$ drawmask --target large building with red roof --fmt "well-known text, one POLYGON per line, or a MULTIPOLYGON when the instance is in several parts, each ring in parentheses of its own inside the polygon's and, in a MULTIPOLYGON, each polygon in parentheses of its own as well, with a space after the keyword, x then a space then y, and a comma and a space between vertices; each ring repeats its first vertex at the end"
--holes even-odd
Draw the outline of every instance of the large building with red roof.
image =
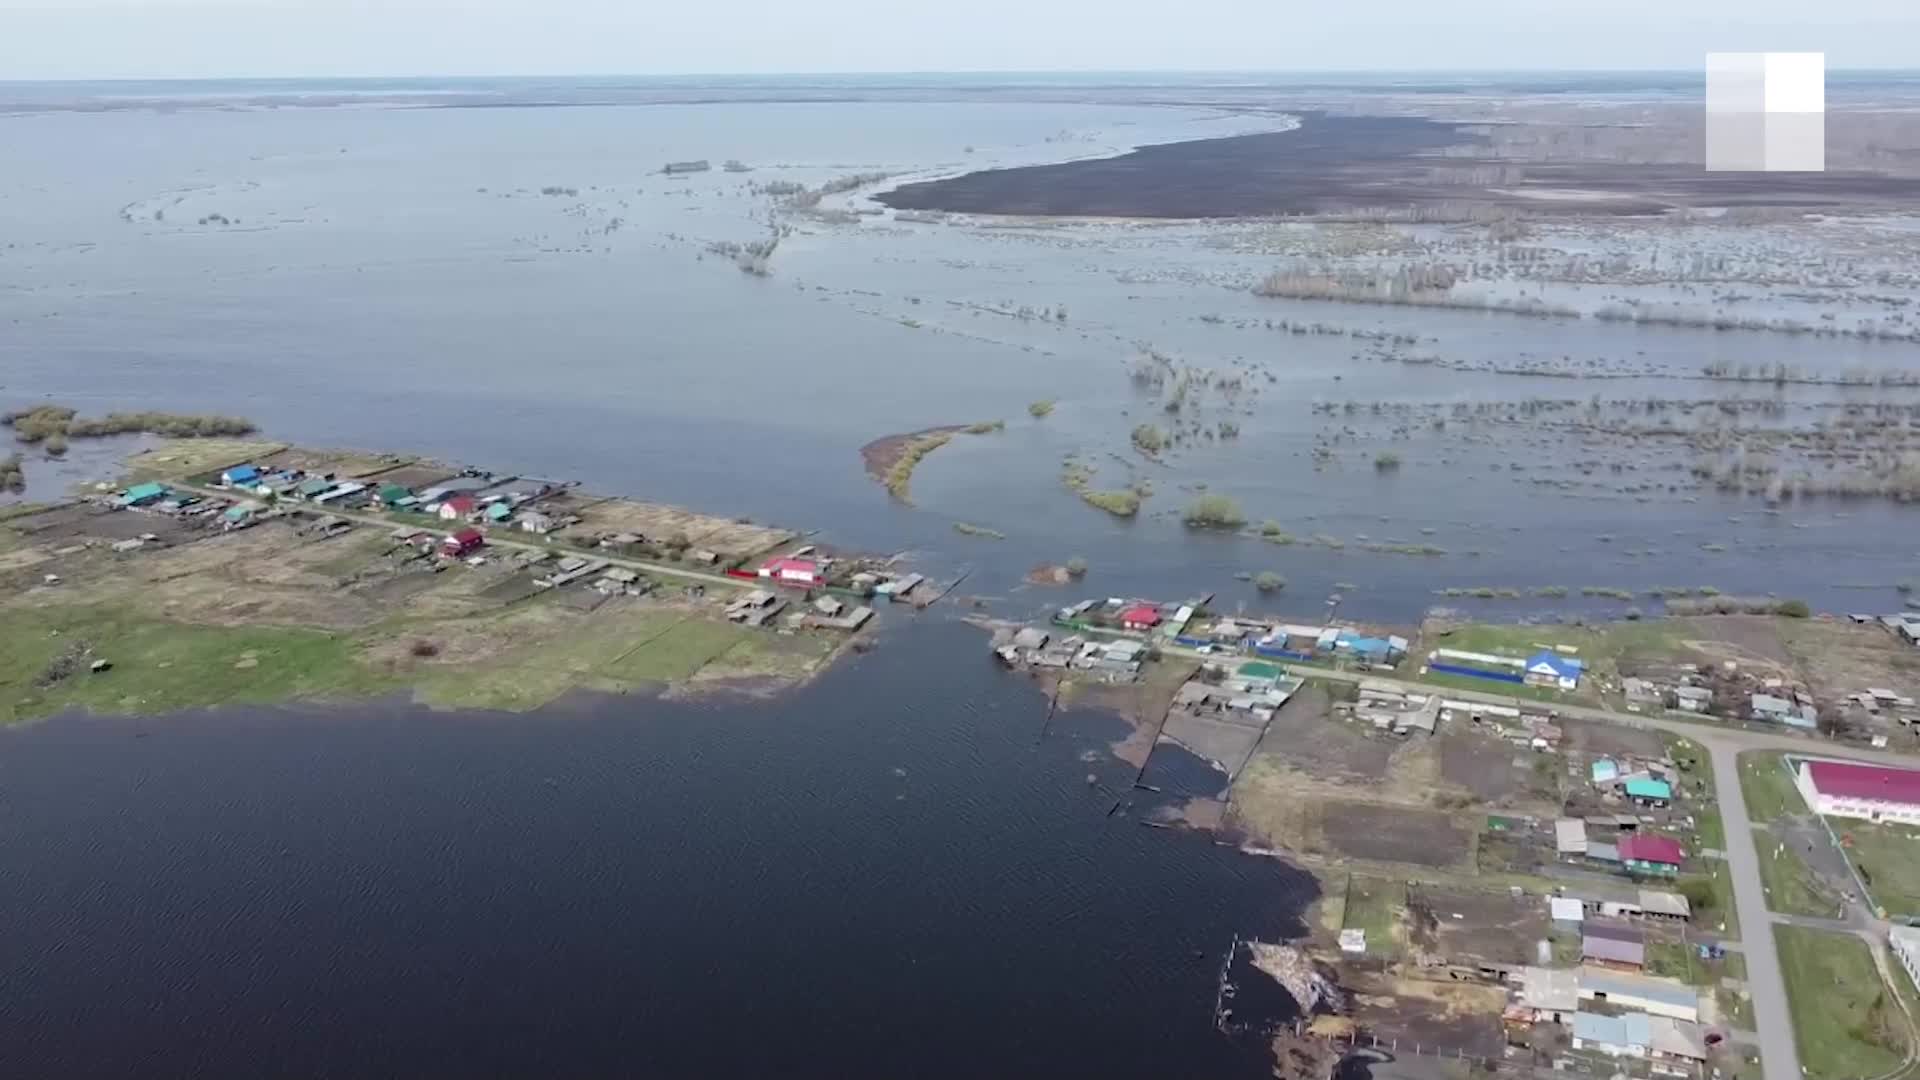
POLYGON ((1796 784, 1809 808, 1822 815, 1855 818, 1872 822, 1893 821, 1920 825, 1920 771, 1827 760, 1804 760, 1798 763, 1796 784))

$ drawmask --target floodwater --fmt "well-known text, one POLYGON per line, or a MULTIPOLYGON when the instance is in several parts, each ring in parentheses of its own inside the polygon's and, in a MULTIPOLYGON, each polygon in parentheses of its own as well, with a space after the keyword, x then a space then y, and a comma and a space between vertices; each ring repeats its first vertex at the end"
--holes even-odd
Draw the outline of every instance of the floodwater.
MULTIPOLYGON (((992 167, 1113 154, 1137 144, 1286 128, 1253 90, 1173 86, 1161 100, 1236 99, 1235 107, 1146 105, 1149 89, 1032 84, 1019 92, 919 80, 883 94, 861 85, 786 87, 775 81, 626 93, 411 82, 397 89, 290 84, 227 90, 205 87, 15 88, 1 117, 13 164, 0 179, 0 327, 6 328, 0 399, 238 413, 292 442, 408 450, 808 529, 853 548, 915 551, 926 569, 972 568, 967 588, 1020 615, 1056 602, 1019 585, 1031 566, 1082 554, 1096 567, 1089 588, 1167 598, 1218 591, 1225 605, 1318 611, 1336 587, 1350 616, 1412 621, 1448 586, 1571 587, 1576 598, 1475 606, 1492 615, 1553 615, 1585 604, 1618 614, 1622 604, 1578 599, 1579 587, 1712 586, 1730 594, 1777 593, 1836 610, 1891 605, 1910 558, 1909 509, 1879 503, 1799 502, 1769 514, 1755 499, 1693 489, 1630 497, 1604 483, 1534 484, 1597 456, 1684 480, 1683 462, 1632 460, 1641 448, 1561 446, 1551 434, 1446 440, 1328 421, 1313 404, 1353 400, 1424 406, 1555 397, 1718 397, 1730 392, 1691 378, 1714 360, 1821 370, 1920 368, 1920 346, 1255 298, 1246 288, 1278 263, 1286 226, 951 223, 795 217, 765 279, 742 273, 709 245, 766 237, 774 202, 752 186, 886 171, 897 182, 992 167), (1256 393, 1196 410, 1207 428, 1231 416, 1238 438, 1197 441, 1155 464, 1130 454, 1128 432, 1160 411, 1127 377, 1144 346, 1191 366, 1245 372, 1256 393), (1263 324, 1283 319, 1413 335, 1442 360, 1501 366, 1606 360, 1640 374, 1589 382, 1388 363, 1349 337, 1286 335, 1263 324), (1004 417, 1004 433, 958 439, 923 462, 904 507, 863 474, 857 447, 885 433, 1004 417), (1201 489, 1236 498, 1251 521, 1342 539, 1341 548, 1189 533, 1178 512, 1201 489), (1117 521, 1083 504, 1059 479, 1064 456, 1100 466, 1094 487, 1152 482, 1139 520, 1117 521), (1269 569, 1290 579, 1282 601, 1264 601, 1239 576, 1269 569), (1423 543, 1445 555, 1370 553, 1368 542, 1423 543), (438 94, 465 104, 540 100, 554 107, 432 107, 438 94), (703 158, 712 172, 664 177, 664 162, 703 158), (1006 532, 998 542, 955 534, 961 520, 1006 532), (1383 447, 1403 456, 1398 471, 1370 467, 1383 447), (1044 421, 1025 412, 1038 399, 1057 402, 1044 421), (1336 434, 1336 454, 1316 461, 1314 448, 1336 434)), ((1913 390, 1781 390, 1786 397, 1916 400, 1913 390)), ((826 200, 830 209, 873 210, 867 190, 826 200)))
POLYGON ((410 1076, 1265 1076, 1258 1040, 1229 1040, 1212 1030, 1215 977, 1234 936, 1294 936, 1315 886, 1300 870, 1107 812, 1133 770, 1105 753, 1118 721, 1096 715, 1060 716, 1041 740, 1046 701, 1029 683, 998 672, 968 627, 935 621, 909 627, 800 692, 769 704, 582 699, 534 716, 433 713, 400 705, 216 712, 136 720, 68 717, 0 734, 1 979, 8 988, 0 1073, 9 1076, 405 1075, 410 1076))
MULTIPOLYGON (((950 223, 797 217, 761 279, 709 248, 767 236, 773 201, 751 187, 882 171, 904 181, 1287 126, 1249 86, 1113 87, 1036 78, 1014 93, 972 83, 659 85, 644 91, 494 82, 6 87, 0 100, 0 402, 238 413, 289 442, 411 451, 793 526, 861 550, 906 550, 1003 614, 1029 614, 1080 595, 1020 584, 1032 565, 1085 555, 1095 594, 1221 594, 1220 606, 1318 611, 1337 586, 1345 615, 1409 621, 1445 586, 1709 585, 1848 608, 1896 602, 1911 510, 1876 504, 1795 503, 1776 513, 1712 491, 1641 500, 1603 482, 1542 487, 1519 480, 1609 452, 1495 428, 1464 442, 1314 405, 1348 400, 1425 407, 1550 397, 1716 396, 1687 377, 1715 359, 1831 370, 1920 366, 1915 347, 1262 299, 1246 290, 1274 266, 1286 226, 950 223), (1240 428, 1147 463, 1128 451, 1129 429, 1166 414, 1128 375, 1143 347, 1244 378, 1241 396, 1199 395, 1188 416, 1240 428), (1264 325, 1281 319, 1413 335, 1443 359, 1518 365, 1543 357, 1630 359, 1645 373, 1595 384, 1385 362, 1352 337, 1286 335, 1264 325), (864 475, 858 447, 890 432, 1003 418, 1004 432, 957 438, 922 463, 905 506, 864 475), (1299 536, 1338 536, 1345 548, 1187 532, 1176 512, 1203 485, 1299 536), (1120 522, 1084 505, 1059 478, 1069 454, 1107 487, 1152 482, 1140 519, 1120 522), (1234 575, 1267 569, 1291 579, 1281 601, 1264 601, 1234 575), (1365 537, 1445 548, 1435 557, 1364 552, 1365 537), (702 158, 714 171, 667 178, 663 163, 702 158), (1002 530, 1002 542, 956 534, 955 521, 1002 530), (1370 465, 1383 445, 1405 457, 1397 471, 1370 465)), ((1038 738, 1046 706, 1028 684, 991 666, 980 634, 933 614, 775 703, 581 701, 531 717, 432 714, 401 706, 223 711, 133 721, 67 718, 4 734, 0 755, 0 974, 9 988, 0 1075, 396 1074, 413 1075, 1261 1075, 1260 1054, 1212 1032, 1213 979, 1231 938, 1296 934, 1314 886, 1301 872, 1109 811, 1135 771, 1110 756, 1118 720, 1070 714, 1038 738)), ((28 456, 35 498, 108 473, 109 448, 77 445, 62 465, 28 456)), ((1911 392, 1742 389, 1799 403, 1911 392)), ((1174 754, 1172 786, 1200 793, 1214 774, 1174 754)), ((1517 615, 1572 610, 1579 598, 1474 609, 1517 615)), ((825 205, 863 211, 865 190, 825 205)))

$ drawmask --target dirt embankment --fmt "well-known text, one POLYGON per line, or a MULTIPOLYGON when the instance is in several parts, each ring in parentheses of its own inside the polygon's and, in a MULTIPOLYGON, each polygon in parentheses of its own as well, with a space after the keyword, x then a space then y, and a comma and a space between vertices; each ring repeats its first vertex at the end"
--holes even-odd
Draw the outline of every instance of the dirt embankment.
POLYGON ((1833 171, 1807 174, 1707 172, 1697 163, 1645 164, 1599 160, 1537 161, 1507 158, 1469 124, 1400 116, 1335 116, 1304 110, 1297 130, 1142 147, 1115 158, 982 171, 948 179, 902 185, 875 198, 894 209, 1009 215, 1119 217, 1176 219, 1346 213, 1447 206, 1462 214, 1474 208, 1511 209, 1533 215, 1649 215, 1682 206, 1848 206, 1907 204, 1920 199, 1920 180, 1863 171, 1833 171))

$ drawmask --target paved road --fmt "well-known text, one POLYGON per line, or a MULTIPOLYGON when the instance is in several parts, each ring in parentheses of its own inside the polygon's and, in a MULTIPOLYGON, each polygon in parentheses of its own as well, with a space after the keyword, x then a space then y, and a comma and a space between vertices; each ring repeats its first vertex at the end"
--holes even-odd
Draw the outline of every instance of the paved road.
POLYGON ((1752 825, 1742 797, 1735 747, 1718 738, 1700 738, 1712 755, 1715 783, 1728 844, 1725 854, 1743 935, 1741 944, 1747 967, 1746 980, 1754 1011, 1763 1075, 1767 1080, 1799 1080, 1801 1073, 1773 929, 1774 919, 1767 909, 1752 825))

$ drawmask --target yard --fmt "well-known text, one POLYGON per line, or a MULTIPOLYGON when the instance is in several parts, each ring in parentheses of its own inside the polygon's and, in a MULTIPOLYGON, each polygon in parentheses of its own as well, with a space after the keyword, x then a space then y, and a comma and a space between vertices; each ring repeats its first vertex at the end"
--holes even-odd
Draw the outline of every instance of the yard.
POLYGON ((1813 1080, 1853 1080, 1886 1074, 1903 1063, 1906 1045, 1905 1028, 1897 1005, 1880 981, 1866 943, 1851 936, 1788 926, 1774 927, 1791 1008, 1795 1036, 1805 1074, 1813 1080))
POLYGON ((1784 914, 1835 918, 1840 914, 1841 902, 1807 866, 1790 841, 1763 830, 1756 830, 1754 839, 1759 857, 1761 875, 1769 909, 1784 914))
POLYGON ((1749 751, 1737 757, 1743 797, 1750 817, 1757 824, 1790 815, 1805 815, 1809 810, 1783 764, 1784 751, 1749 751))
POLYGON ((1677 883, 1677 887, 1692 903, 1694 925, 1712 932, 1720 939, 1739 940, 1740 926, 1726 863, 1711 859, 1709 874, 1689 876, 1677 883))
POLYGON ((1360 929, 1365 931, 1368 956, 1396 956, 1404 945, 1407 891, 1404 882, 1349 875, 1343 911, 1342 929, 1360 929))
POLYGON ((1920 914, 1920 830, 1892 824, 1875 825, 1843 819, 1829 819, 1849 858, 1860 872, 1875 902, 1890 915, 1920 914))

